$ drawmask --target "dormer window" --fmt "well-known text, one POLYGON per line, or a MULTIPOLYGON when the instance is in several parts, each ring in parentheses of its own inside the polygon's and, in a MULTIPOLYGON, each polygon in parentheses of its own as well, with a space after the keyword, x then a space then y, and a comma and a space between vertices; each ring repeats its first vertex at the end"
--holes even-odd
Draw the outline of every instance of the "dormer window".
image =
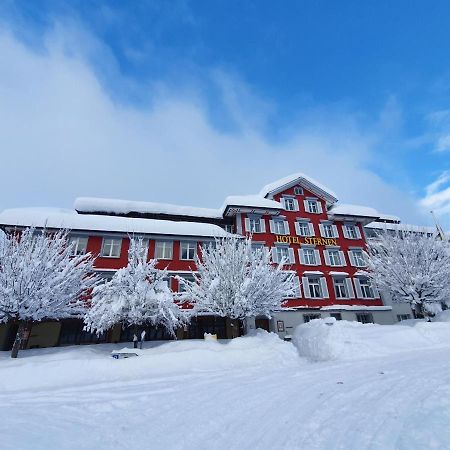
POLYGON ((315 214, 319 214, 322 213, 322 206, 320 202, 316 199, 305 199, 304 201, 305 211, 311 213, 315 214))

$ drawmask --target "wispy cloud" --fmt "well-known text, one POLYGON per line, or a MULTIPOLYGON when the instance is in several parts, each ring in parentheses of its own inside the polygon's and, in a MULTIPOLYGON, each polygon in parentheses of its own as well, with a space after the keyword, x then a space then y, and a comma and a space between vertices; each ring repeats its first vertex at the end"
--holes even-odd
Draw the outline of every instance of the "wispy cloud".
POLYGON ((426 187, 426 195, 421 201, 422 205, 430 210, 442 215, 446 215, 450 214, 450 171, 446 170, 440 174, 438 178, 426 187))

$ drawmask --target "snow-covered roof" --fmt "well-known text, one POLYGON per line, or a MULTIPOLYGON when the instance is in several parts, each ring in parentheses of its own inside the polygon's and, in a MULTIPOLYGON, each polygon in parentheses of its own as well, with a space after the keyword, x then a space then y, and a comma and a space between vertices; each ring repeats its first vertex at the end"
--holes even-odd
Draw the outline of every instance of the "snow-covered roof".
POLYGON ((180 222, 165 220, 135 218, 101 215, 80 214, 72 210, 52 208, 24 208, 22 209, 8 209, 0 213, 0 225, 26 227, 48 228, 53 229, 65 228, 73 230, 85 230, 130 233, 190 236, 219 237, 229 236, 220 226, 206 223, 180 222))
POLYGON ((265 198, 260 195, 244 195, 240 196, 230 196, 226 197, 225 201, 222 207, 223 212, 227 206, 243 206, 259 208, 268 209, 283 209, 283 206, 278 202, 271 200, 265 198))
POLYGON ((372 222, 364 226, 366 228, 382 230, 399 231, 419 233, 436 233, 437 231, 435 227, 423 226, 407 224, 397 223, 387 223, 381 222, 375 221, 377 222, 372 222))
POLYGON ((324 306, 319 309, 324 311, 329 310, 338 310, 359 311, 363 310, 374 311, 387 311, 392 310, 392 306, 375 306, 355 305, 327 305, 329 306, 324 306))
POLYGON ((332 215, 353 216, 358 217, 362 217, 377 218, 381 215, 374 208, 370 207, 357 205, 347 204, 335 204, 329 209, 328 213, 332 215))
POLYGON ((326 187, 316 180, 302 173, 295 173, 290 175, 268 184, 261 189, 260 194, 261 196, 266 197, 270 193, 280 191, 287 188, 296 183, 305 185, 308 189, 317 194, 325 196, 332 203, 337 201, 337 195, 333 191, 326 187))
POLYGON ((148 214, 161 214, 211 218, 221 218, 222 216, 220 209, 214 209, 194 207, 152 202, 136 201, 103 198, 87 197, 80 197, 75 200, 74 209, 83 213, 102 213, 123 215, 131 213, 148 214))
POLYGON ((386 214, 380 214, 379 218, 378 219, 379 222, 393 222, 400 223, 401 219, 398 216, 386 214))
POLYGON ((320 271, 304 271, 303 274, 306 275, 320 275, 320 276, 324 275, 324 273, 320 271))

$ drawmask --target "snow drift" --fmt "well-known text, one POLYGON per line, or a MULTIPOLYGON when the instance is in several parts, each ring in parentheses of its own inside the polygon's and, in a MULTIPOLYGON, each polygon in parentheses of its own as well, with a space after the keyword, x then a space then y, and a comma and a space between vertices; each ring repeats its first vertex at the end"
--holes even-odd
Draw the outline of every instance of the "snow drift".
POLYGON ((417 321, 407 324, 411 326, 395 325, 362 324, 358 322, 337 321, 333 318, 311 320, 309 323, 298 326, 294 331, 293 342, 300 356, 304 357, 311 361, 320 361, 370 358, 376 356, 384 356, 394 353, 411 351, 419 349, 442 347, 450 347, 450 325, 446 323, 417 321))

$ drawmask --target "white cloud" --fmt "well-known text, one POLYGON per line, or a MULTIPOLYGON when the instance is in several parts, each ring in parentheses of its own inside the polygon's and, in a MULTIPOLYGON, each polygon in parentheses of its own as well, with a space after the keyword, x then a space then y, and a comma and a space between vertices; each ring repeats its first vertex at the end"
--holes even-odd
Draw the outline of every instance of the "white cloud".
POLYGON ((426 187, 426 196, 421 201, 422 205, 430 210, 432 210, 439 215, 443 215, 445 216, 450 215, 450 171, 448 170, 441 173, 437 179, 426 187))
MULTIPOLYGON (((117 102, 99 81, 83 49, 76 49, 73 37, 66 42, 63 30, 58 29, 58 34, 48 34, 43 50, 38 51, 28 48, 7 32, 0 35, 0 53, 3 57, 0 72, 0 146, 2 167, 0 179, 0 207, 45 205, 70 206, 76 196, 102 196, 218 207, 226 195, 257 192, 266 183, 296 171, 308 173, 338 193, 342 201, 374 206, 381 211, 402 216, 409 221, 422 223, 423 219, 414 198, 385 182, 375 173, 366 168, 369 161, 376 157, 373 147, 378 139, 371 133, 360 129, 351 114, 317 115, 307 125, 300 123, 285 124, 290 136, 278 141, 267 137, 264 131, 270 105, 249 93, 249 88, 223 73, 213 75, 222 92, 221 104, 240 126, 231 132, 219 129, 211 124, 205 100, 196 89, 182 95, 171 92, 172 86, 159 83, 157 89, 149 87, 151 83, 140 86, 143 96, 152 98, 151 107, 134 106, 117 102), (244 109, 239 98, 246 98, 244 109)), ((390 100, 388 117, 399 116, 398 107, 390 100)), ((93 39, 89 37, 78 41, 90 45, 93 39)), ((111 54, 104 58, 111 65, 111 54)), ((118 87, 128 80, 119 80, 118 87)))

